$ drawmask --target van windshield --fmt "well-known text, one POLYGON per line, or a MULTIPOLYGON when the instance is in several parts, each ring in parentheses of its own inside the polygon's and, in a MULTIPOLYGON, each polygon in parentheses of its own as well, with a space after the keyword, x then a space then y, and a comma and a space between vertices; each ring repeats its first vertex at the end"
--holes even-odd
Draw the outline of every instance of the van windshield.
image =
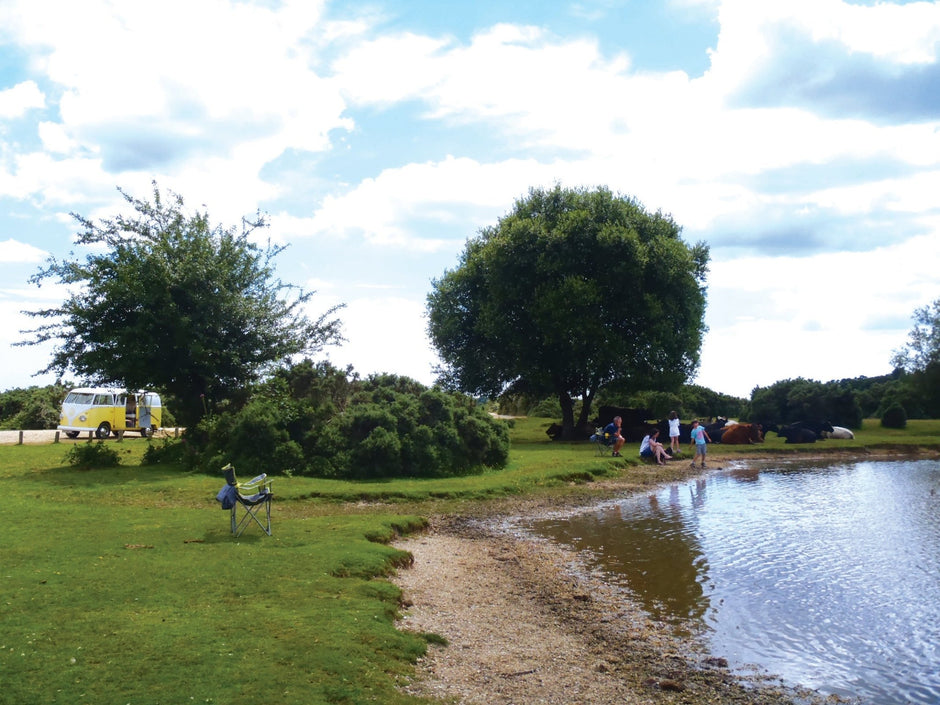
POLYGON ((82 393, 70 392, 65 399, 65 403, 72 404, 91 405, 95 396, 90 393, 82 393))

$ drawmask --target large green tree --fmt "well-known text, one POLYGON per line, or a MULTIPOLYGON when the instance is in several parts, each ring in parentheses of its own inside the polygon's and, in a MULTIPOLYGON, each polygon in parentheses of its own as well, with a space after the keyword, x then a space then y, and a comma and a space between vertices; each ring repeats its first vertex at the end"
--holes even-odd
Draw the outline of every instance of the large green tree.
POLYGON ((935 418, 940 416, 940 298, 930 304, 915 310, 914 315, 915 326, 909 333, 908 342, 900 349, 895 351, 892 361, 895 367, 903 369, 910 375, 904 380, 909 389, 909 406, 917 407, 922 414, 935 418))
POLYGON ((274 275, 273 259, 284 247, 258 246, 252 239, 267 223, 262 215, 242 221, 240 228, 212 225, 206 212, 186 213, 182 197, 169 192, 165 198, 154 183, 152 202, 135 198, 120 190, 131 212, 95 222, 73 213, 80 226, 76 244, 89 247, 85 258, 50 259, 30 281, 39 285, 50 279, 66 286, 70 294, 60 306, 26 313, 44 321, 40 327, 23 333, 32 336, 21 344, 55 343, 52 359, 43 372, 73 372, 89 382, 139 388, 157 388, 172 395, 181 407, 173 411, 183 425, 193 425, 211 401, 234 397, 273 366, 294 355, 315 352, 340 338, 340 322, 332 317, 338 307, 333 307, 312 321, 304 312, 313 294, 283 282, 274 275))
POLYGON ((648 213, 637 201, 614 194, 605 188, 590 190, 555 187, 549 190, 533 189, 515 204, 511 212, 467 242, 458 266, 433 282, 428 298, 429 332, 443 363, 439 371, 444 384, 475 394, 495 397, 509 388, 534 395, 557 395, 562 409, 562 438, 573 438, 590 417, 591 405, 597 390, 614 383, 620 391, 676 387, 690 377, 697 364, 704 331, 705 289, 709 249, 703 244, 687 245, 680 237, 680 228, 668 215, 648 213), (583 400, 579 418, 574 419, 574 398, 583 400))

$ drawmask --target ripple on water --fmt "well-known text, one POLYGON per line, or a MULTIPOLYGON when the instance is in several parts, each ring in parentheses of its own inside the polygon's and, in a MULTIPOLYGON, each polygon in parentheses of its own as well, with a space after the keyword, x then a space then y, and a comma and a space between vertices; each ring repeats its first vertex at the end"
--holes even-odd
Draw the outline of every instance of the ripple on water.
POLYGON ((743 465, 642 497, 631 497, 576 516, 535 522, 532 530, 585 551, 589 561, 629 590, 657 617, 668 620, 696 619, 709 630, 712 651, 739 665, 756 664, 793 682, 836 694, 857 695, 872 703, 940 703, 940 669, 936 668, 940 638, 940 463, 930 461, 763 466, 759 471, 743 465))

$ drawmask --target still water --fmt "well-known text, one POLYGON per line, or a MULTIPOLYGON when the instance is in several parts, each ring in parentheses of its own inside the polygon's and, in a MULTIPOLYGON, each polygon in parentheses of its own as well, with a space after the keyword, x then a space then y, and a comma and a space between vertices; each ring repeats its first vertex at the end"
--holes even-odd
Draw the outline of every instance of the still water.
POLYGON ((579 549, 592 569, 604 571, 606 579, 629 590, 656 619, 703 628, 712 654, 726 658, 733 668, 758 667, 796 684, 881 705, 900 703, 940 704, 940 463, 933 461, 847 463, 839 465, 738 465, 646 495, 606 503, 579 515, 540 519, 527 525, 528 530, 579 549))

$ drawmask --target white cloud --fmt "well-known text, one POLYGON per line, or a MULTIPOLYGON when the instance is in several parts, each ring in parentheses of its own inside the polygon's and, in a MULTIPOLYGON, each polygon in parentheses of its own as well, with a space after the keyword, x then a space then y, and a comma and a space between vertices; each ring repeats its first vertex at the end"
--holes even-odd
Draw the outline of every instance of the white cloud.
POLYGON ((45 107, 45 97, 35 82, 30 80, 22 82, 9 89, 0 90, 0 119, 9 119, 21 117, 31 109, 40 109, 45 107))
POLYGON ((836 209, 845 213, 863 214, 880 211, 917 213, 928 212, 936 206, 936 195, 940 187, 940 169, 914 174, 908 177, 879 180, 854 185, 837 187, 816 192, 805 197, 805 202, 836 209))
POLYGON ((778 380, 803 376, 825 381, 863 375, 872 376, 889 373, 891 353, 905 342, 913 311, 940 296, 935 272, 940 271, 940 250, 934 244, 940 236, 940 221, 929 234, 867 252, 833 253, 806 258, 786 257, 773 258, 748 257, 712 263, 709 279, 709 308, 707 318, 710 328, 703 347, 698 383, 746 398, 754 386, 767 386, 778 380), (884 325, 891 320, 901 328, 884 325))
POLYGON ((50 384, 55 381, 55 375, 34 375, 51 361, 54 346, 49 342, 33 346, 13 346, 29 337, 21 332, 36 328, 41 322, 24 314, 22 310, 38 310, 54 305, 62 291, 59 287, 54 286, 31 290, 13 289, 0 289, 0 347, 3 363, 0 367, 0 390, 50 384))
POLYGON ((33 152, 16 156, 12 169, 7 170, 0 167, 0 194, 23 200, 34 198, 45 203, 60 205, 86 201, 91 194, 97 195, 114 190, 113 177, 103 170, 99 159, 79 157, 59 159, 43 152, 33 152))
POLYGON ((41 262, 47 257, 48 253, 29 244, 10 238, 0 242, 0 263, 9 263, 13 262, 22 263, 36 263, 41 262))
MULTIPOLYGON (((463 43, 447 33, 421 35, 415 30, 384 34, 380 9, 335 7, 356 16, 328 23, 323 2, 170 1, 159 6, 92 0, 80 3, 10 0, 0 5, 3 39, 25 53, 36 78, 0 92, 0 118, 20 118, 45 108, 35 128, 42 150, 22 152, 11 142, 0 147, 0 197, 94 217, 113 214, 121 202, 115 185, 147 198, 151 181, 184 195, 190 208, 206 204, 213 221, 231 225, 263 203, 275 203, 270 236, 293 245, 287 256, 303 261, 318 245, 356 239, 388 256, 388 268, 403 267, 395 252, 454 254, 480 226, 493 224, 532 186, 607 186, 672 214, 686 228, 720 242, 719 224, 733 223, 742 251, 751 251, 770 219, 785 232, 810 212, 861 227, 878 222, 874 236, 888 243, 914 232, 939 233, 934 196, 940 186, 940 121, 929 117, 893 124, 879 115, 827 113, 811 102, 754 108, 741 95, 782 64, 780 36, 795 38, 810 64, 826 70, 821 46, 844 62, 876 62, 887 71, 936 63, 940 3, 858 5, 838 0, 672 0, 677 4, 713 8, 722 26, 709 71, 700 78, 643 70, 622 53, 608 53, 587 33, 555 35, 537 26, 493 24, 463 43), (358 160, 333 187, 304 201, 303 188, 280 180, 271 164, 290 152, 326 152, 337 134, 354 130, 354 117, 417 103, 425 110, 401 138, 419 138, 430 125, 444 146, 412 158, 401 148, 387 161, 358 160), (876 175, 852 172, 859 163, 876 175)), ((880 369, 891 328, 861 338, 871 320, 890 321, 935 297, 936 247, 927 236, 870 253, 842 253, 816 258, 730 258, 713 248, 709 333, 701 373, 723 392, 730 377, 749 387, 795 373, 821 376, 837 369, 880 369), (824 306, 838 302, 838 316, 824 306)), ((427 369, 422 300, 380 297, 375 288, 367 300, 354 296, 341 316, 353 336, 342 352, 365 371, 427 369)), ((42 251, 13 239, 0 244, 0 261, 22 262, 42 251)), ((823 222, 813 221, 816 239, 832 237, 823 222)), ((413 279, 423 285, 440 271, 419 271, 413 279)), ((332 297, 349 290, 317 282, 332 297)))
MULTIPOLYGON (((852 51, 874 50, 865 33, 887 19, 874 12, 827 0, 818 21, 805 3, 756 3, 729 1, 721 5, 722 30, 712 69, 702 78, 693 80, 681 72, 651 73, 634 70, 624 56, 603 57, 595 41, 559 39, 534 28, 499 25, 476 35, 469 45, 403 34, 362 43, 333 66, 353 102, 383 104, 419 99, 428 105, 427 120, 489 123, 517 147, 541 148, 568 155, 555 165, 531 164, 526 171, 527 185, 543 185, 557 179, 567 184, 604 184, 639 197, 649 208, 671 211, 681 223, 700 230, 714 224, 719 217, 735 213, 752 219, 765 206, 794 207, 828 202, 842 212, 861 207, 854 188, 835 185, 817 197, 800 194, 773 196, 758 193, 746 180, 760 173, 858 160, 901 161, 918 168, 940 161, 940 134, 937 123, 889 126, 858 119, 830 119, 800 108, 765 108, 731 107, 727 101, 764 62, 774 61, 766 34, 789 22, 810 38, 834 35, 843 20, 846 37, 840 40, 852 51)), ((326 201, 319 220, 328 221, 331 210, 344 222, 363 205, 352 206, 357 197, 399 188, 407 168, 391 169, 344 197, 326 201), (340 202, 351 205, 342 213, 340 202)), ((409 213, 407 208, 379 208, 372 226, 363 229, 377 239, 404 242, 400 223, 409 213)), ((917 11, 887 18, 902 29, 919 24, 917 11)), ((906 178, 886 186, 909 202, 913 196, 906 178)), ((922 49, 928 48, 931 31, 917 32, 922 49)), ((494 165, 477 163, 480 177, 494 165)), ((468 173, 465 183, 481 183, 468 173)), ((437 164, 417 167, 429 173, 437 164)), ((452 190, 452 203, 464 196, 452 190)))
POLYGON ((109 187, 153 178, 182 192, 200 194, 211 203, 240 201, 239 214, 253 211, 259 201, 276 196, 278 188, 259 177, 262 168, 287 150, 324 150, 329 144, 329 131, 352 127, 342 115, 345 106, 334 83, 319 77, 311 68, 309 39, 320 29, 322 2, 289 2, 276 9, 225 0, 194 3, 172 0, 156 8, 132 3, 119 5, 101 0, 63 6, 31 1, 5 7, 0 16, 20 44, 34 50, 49 79, 61 88, 60 123, 46 123, 39 129, 46 149, 64 159, 38 154, 22 157, 0 182, 0 193, 39 193, 43 199, 54 199, 56 190, 79 201, 90 192, 81 178, 69 178, 65 164, 78 162, 93 173, 104 169, 109 187), (44 173, 59 176, 58 190, 45 188, 55 177, 34 175, 29 163, 44 160, 44 173))
POLYGON ((798 22, 803 25, 814 41, 835 40, 843 44, 849 52, 862 52, 899 64, 914 64, 933 63, 937 58, 936 44, 940 39, 940 12, 934 2, 920 2, 902 5, 882 1, 870 7, 861 7, 838 0, 791 0, 779 5, 784 15, 780 20, 798 22))
POLYGON ((76 149, 76 143, 70 138, 61 124, 45 121, 39 123, 38 130, 43 146, 47 151, 56 153, 65 154, 72 152, 76 149))
MULTIPOLYGON (((377 177, 363 180, 359 185, 344 195, 327 197, 312 218, 301 220, 284 220, 295 234, 347 237, 357 231, 370 242, 416 250, 431 251, 454 247, 453 239, 417 237, 408 222, 418 219, 444 224, 455 220, 455 213, 461 213, 461 222, 478 220, 479 225, 492 223, 510 207, 513 199, 522 195, 534 179, 551 182, 550 168, 530 160, 510 160, 496 164, 482 164, 472 159, 448 157, 441 162, 409 165, 403 167, 383 170, 377 177)), ((460 228, 458 238, 461 242, 476 230, 460 228)))
POLYGON ((432 367, 439 361, 426 336, 425 301, 394 297, 372 298, 367 297, 351 300, 341 314, 348 343, 337 349, 331 349, 328 353, 333 364, 342 367, 350 363, 363 376, 373 373, 387 372, 411 377, 425 384, 433 383, 432 367))
POLYGON ((923 2, 900 5, 888 2, 878 2, 874 6, 864 7, 841 0, 767 0, 757 3, 747 0, 721 0, 719 11, 721 30, 717 49, 712 54, 713 71, 732 84, 741 84, 773 58, 767 51, 774 43, 769 39, 783 28, 792 28, 817 44, 826 40, 840 43, 847 53, 867 54, 897 64, 932 63, 937 59, 936 43, 940 40, 940 9, 934 2, 923 2))

